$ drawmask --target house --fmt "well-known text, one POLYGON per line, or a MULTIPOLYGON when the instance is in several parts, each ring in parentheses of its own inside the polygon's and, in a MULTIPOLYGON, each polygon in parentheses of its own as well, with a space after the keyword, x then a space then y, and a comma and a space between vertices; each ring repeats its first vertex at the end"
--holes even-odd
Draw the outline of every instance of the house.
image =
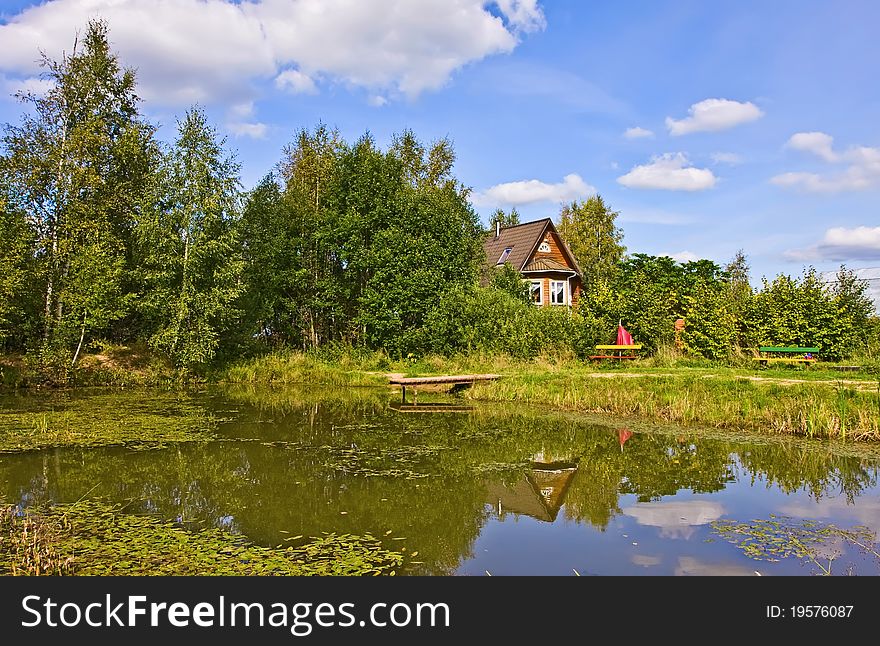
POLYGON ((501 519, 507 513, 529 516, 538 520, 553 523, 564 503, 565 497, 577 468, 576 464, 568 464, 555 468, 546 468, 542 465, 536 465, 512 484, 504 482, 487 482, 485 501, 493 507, 501 519))
POLYGON ((496 227, 496 231, 488 237, 484 244, 487 268, 509 264, 529 283, 532 302, 539 306, 570 306, 576 304, 582 288, 582 272, 570 250, 560 236, 550 218, 503 228, 496 227))

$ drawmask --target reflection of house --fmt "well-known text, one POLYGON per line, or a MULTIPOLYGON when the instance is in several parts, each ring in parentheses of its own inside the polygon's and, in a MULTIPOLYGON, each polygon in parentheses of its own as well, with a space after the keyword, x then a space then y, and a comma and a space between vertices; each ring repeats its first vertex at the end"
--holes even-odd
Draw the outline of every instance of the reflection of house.
POLYGON ((486 501, 494 507, 501 518, 506 513, 524 514, 545 522, 554 522, 564 502, 565 494, 578 467, 570 463, 563 464, 557 463, 548 468, 537 465, 520 478, 511 487, 497 482, 488 484, 486 501))
POLYGON ((580 294, 582 273, 570 250, 559 235, 551 219, 545 219, 496 230, 483 244, 488 268, 509 264, 529 283, 533 302, 538 306, 558 305, 563 306, 575 304, 580 294))

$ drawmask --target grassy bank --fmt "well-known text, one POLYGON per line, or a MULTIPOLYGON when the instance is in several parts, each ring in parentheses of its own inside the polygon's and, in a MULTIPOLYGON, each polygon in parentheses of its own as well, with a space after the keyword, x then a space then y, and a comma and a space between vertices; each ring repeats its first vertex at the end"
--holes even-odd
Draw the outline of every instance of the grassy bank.
POLYGON ((221 376, 224 380, 254 383, 294 383, 344 385, 387 385, 387 375, 394 373, 410 376, 473 373, 498 373, 504 376, 500 381, 479 383, 463 393, 468 399, 552 406, 571 410, 686 425, 745 430, 752 432, 854 440, 880 440, 880 384, 871 367, 855 372, 839 372, 828 366, 759 368, 748 363, 732 366, 675 356, 667 353, 628 364, 591 364, 567 357, 546 357, 533 360, 518 360, 503 356, 426 357, 421 359, 392 361, 381 355, 344 356, 325 359, 295 353, 272 355, 234 366, 221 376))
POLYGON ((403 565, 403 554, 383 549, 379 541, 370 536, 328 535, 310 540, 295 547, 261 547, 218 529, 191 531, 156 518, 126 514, 117 506, 97 501, 84 501, 75 504, 59 505, 20 512, 14 505, 0 505, 0 575, 360 575, 393 574, 403 565))
POLYGON ((847 384, 765 378, 759 381, 736 375, 702 375, 679 371, 665 375, 642 374, 616 375, 556 371, 513 375, 496 382, 477 384, 463 395, 472 399, 547 405, 579 411, 681 424, 745 430, 763 433, 801 435, 809 437, 880 441, 880 393, 877 382, 851 383, 847 384))

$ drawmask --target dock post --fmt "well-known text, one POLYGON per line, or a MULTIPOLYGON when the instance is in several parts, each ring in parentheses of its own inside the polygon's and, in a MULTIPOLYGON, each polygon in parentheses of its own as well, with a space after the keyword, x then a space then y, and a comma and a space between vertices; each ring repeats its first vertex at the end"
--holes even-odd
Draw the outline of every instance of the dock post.
POLYGON ((401 384, 402 390, 402 403, 405 404, 406 402, 406 386, 405 384, 401 384))

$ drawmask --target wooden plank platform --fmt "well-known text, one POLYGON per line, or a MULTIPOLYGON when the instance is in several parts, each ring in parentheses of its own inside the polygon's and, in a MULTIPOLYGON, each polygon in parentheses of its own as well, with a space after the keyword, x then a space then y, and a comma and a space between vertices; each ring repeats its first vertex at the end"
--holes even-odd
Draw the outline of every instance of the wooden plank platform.
POLYGON ((502 375, 494 374, 474 374, 470 375, 450 375, 427 377, 393 378, 389 379, 390 384, 403 386, 412 385, 439 384, 460 384, 471 383, 482 380, 494 380, 499 379, 502 375))

